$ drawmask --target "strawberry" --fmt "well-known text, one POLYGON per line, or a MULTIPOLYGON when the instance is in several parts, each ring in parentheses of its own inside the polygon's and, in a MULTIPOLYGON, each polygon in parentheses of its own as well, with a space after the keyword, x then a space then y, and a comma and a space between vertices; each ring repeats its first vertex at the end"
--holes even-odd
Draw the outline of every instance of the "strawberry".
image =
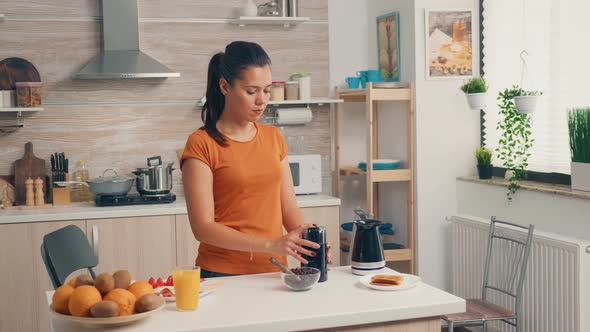
POLYGON ((155 288, 156 286, 157 288, 156 283, 156 282, 154 278, 152 277, 150 277, 148 281, 148 282, 151 286, 155 288))
POLYGON ((168 276, 167 280, 166 281, 166 286, 174 286, 173 279, 173 277, 172 276, 168 276))
POLYGON ((174 297, 174 295, 171 291, 170 289, 166 288, 165 288, 161 291, 161 295, 165 297, 174 297))
POLYGON ((166 286, 165 285, 165 284, 161 277, 158 277, 157 281, 156 282, 156 287, 166 286))

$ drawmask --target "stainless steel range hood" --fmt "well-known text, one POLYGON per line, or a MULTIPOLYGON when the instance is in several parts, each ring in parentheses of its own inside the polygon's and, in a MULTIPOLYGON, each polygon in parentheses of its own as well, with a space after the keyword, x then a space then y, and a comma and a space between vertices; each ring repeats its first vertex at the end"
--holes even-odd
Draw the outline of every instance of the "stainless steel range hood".
POLYGON ((180 73, 174 72, 167 67, 143 52, 139 48, 139 28, 137 0, 102 0, 103 24, 103 50, 95 57, 74 77, 80 79, 106 79, 129 78, 157 78, 180 77, 180 73))

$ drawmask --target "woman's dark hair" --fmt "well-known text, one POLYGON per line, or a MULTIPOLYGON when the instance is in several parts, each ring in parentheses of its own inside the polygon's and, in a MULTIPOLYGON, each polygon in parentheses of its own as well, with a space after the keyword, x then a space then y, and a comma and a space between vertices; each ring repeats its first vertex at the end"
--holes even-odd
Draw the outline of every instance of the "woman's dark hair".
POLYGON ((234 80, 241 77, 241 70, 251 66, 261 67, 271 64, 270 58, 261 46, 255 43, 242 41, 234 41, 226 46, 225 52, 220 52, 216 54, 211 58, 208 69, 208 75, 206 95, 206 101, 202 108, 201 118, 204 124, 203 127, 207 132, 216 142, 222 146, 227 146, 226 140, 218 130, 216 124, 224 111, 225 103, 225 98, 220 88, 220 79, 224 78, 229 84, 233 85, 234 80))

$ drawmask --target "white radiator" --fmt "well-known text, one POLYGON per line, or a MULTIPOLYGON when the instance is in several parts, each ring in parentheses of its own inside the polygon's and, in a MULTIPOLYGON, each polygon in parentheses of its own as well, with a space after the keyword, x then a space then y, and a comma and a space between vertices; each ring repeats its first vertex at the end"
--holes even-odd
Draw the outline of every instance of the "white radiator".
MULTIPOLYGON (((535 229, 525 281, 522 302, 522 316, 520 322, 523 332, 590 332, 590 242, 542 232, 535 229)), ((480 298, 481 294, 489 228, 489 220, 468 216, 453 216, 451 220, 452 280, 452 293, 464 298, 480 298)), ((488 293, 488 301, 513 309, 513 302, 492 291, 488 293)), ((514 331, 515 329, 505 323, 495 323, 489 327, 503 331, 514 331)), ((525 239, 525 232, 508 229, 504 233, 525 239)), ((512 222, 519 222, 514 220, 505 220, 512 222)))

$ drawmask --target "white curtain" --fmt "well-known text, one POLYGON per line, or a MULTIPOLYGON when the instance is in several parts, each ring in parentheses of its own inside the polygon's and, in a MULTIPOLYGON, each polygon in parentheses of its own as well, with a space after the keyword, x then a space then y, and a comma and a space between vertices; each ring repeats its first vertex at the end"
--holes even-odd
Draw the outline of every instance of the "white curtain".
MULTIPOLYGON (((490 86, 487 103, 485 120, 486 146, 493 149, 497 147, 499 133, 496 129, 499 109, 497 100, 498 92, 517 84, 528 90, 538 90, 544 92, 533 115, 533 135, 535 141, 529 161, 529 170, 544 172, 570 173, 570 156, 567 125, 567 109, 576 106, 590 106, 589 80, 590 76, 590 46, 588 16, 590 12, 590 3, 581 0, 483 0, 483 54, 485 78, 490 86), (519 56, 525 49, 528 55, 524 55, 526 67, 519 56), (523 67, 527 68, 521 83, 523 67)), ((501 166, 499 158, 494 166, 501 166)))

